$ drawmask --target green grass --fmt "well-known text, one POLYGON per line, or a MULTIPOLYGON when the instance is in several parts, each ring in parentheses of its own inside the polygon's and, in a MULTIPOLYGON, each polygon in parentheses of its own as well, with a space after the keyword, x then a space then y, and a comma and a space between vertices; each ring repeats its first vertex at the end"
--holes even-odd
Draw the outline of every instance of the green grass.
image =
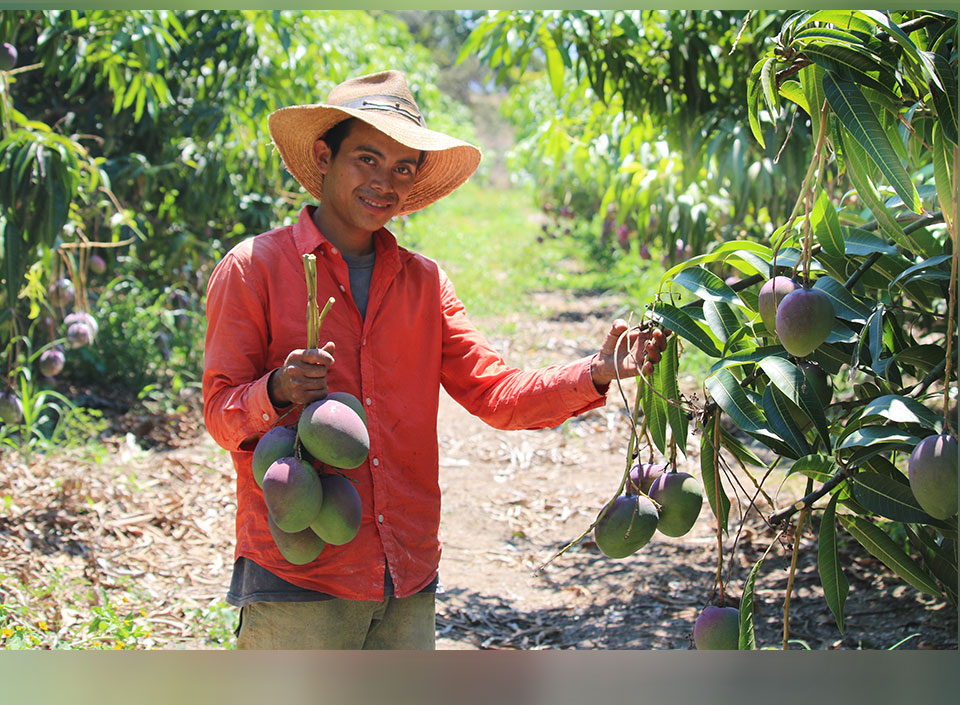
POLYGON ((401 245, 436 260, 452 279, 458 295, 472 317, 489 318, 529 309, 527 292, 545 287, 563 252, 549 246, 549 241, 538 244, 537 237, 542 234, 529 196, 520 190, 502 190, 468 183, 449 196, 409 218, 405 225, 393 227, 401 245))

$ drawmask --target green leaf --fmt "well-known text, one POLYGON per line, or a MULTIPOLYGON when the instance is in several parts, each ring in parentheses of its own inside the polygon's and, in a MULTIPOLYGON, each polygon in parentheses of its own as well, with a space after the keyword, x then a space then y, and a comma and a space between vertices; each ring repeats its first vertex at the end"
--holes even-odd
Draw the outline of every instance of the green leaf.
POLYGON ((831 44, 810 44, 803 49, 804 54, 813 61, 823 70, 828 73, 847 78, 880 91, 889 91, 889 86, 885 86, 881 79, 891 74, 870 54, 857 51, 847 46, 831 44))
POLYGON ((824 77, 824 93, 836 115, 869 156, 877 165, 894 189, 912 211, 920 214, 922 207, 919 196, 909 174, 898 157, 870 104, 855 83, 828 72, 824 77))
POLYGON ((709 328, 716 337, 726 348, 729 340, 742 326, 733 309, 727 303, 707 300, 703 305, 703 314, 709 328))
POLYGON ((845 129, 840 129, 844 157, 847 167, 847 173, 860 199, 870 210, 884 234, 905 249, 915 252, 923 252, 923 247, 921 243, 903 230, 892 214, 886 207, 872 179, 869 159, 860 144, 845 129))
POLYGON ((720 357, 721 353, 714 341, 699 324, 684 311, 669 304, 658 302, 653 309, 653 315, 656 322, 672 330, 704 352, 712 357, 720 357))
POLYGON ((686 412, 676 406, 681 403, 678 380, 679 364, 679 344, 676 336, 671 336, 664 351, 661 361, 656 368, 657 389, 669 400, 675 403, 666 403, 667 418, 672 432, 672 437, 681 453, 686 456, 686 445, 689 424, 686 412))
POLYGON ((826 449, 830 451, 832 442, 823 406, 812 387, 807 381, 805 375, 798 367, 788 360, 776 357, 771 357, 763 359, 759 364, 770 380, 786 397, 800 408, 813 423, 826 449))
POLYGON ((844 624, 843 609, 849 590, 849 585, 841 566, 837 549, 836 536, 836 506, 839 495, 834 495, 824 510, 821 520, 820 531, 818 539, 818 570, 825 600, 834 616, 840 633, 843 634, 844 624))
POLYGON ((810 448, 800 429, 791 414, 792 409, 783 394, 774 385, 768 385, 764 391, 763 398, 763 409, 771 429, 778 435, 795 451, 793 457, 798 458, 805 456, 810 453, 810 448))
MULTIPOLYGON (((938 267, 942 264, 951 260, 951 255, 939 255, 925 260, 904 270, 889 285, 891 288, 902 281, 905 284, 913 279, 918 278, 920 273, 930 269, 938 267)), ((947 276, 936 276, 930 278, 937 279, 949 279, 949 272, 938 272, 936 273, 947 276)))
POLYGON ((740 629, 739 650, 756 650, 756 645, 754 625, 754 595, 757 576, 764 559, 760 558, 753 566, 744 585, 739 607, 740 629))
MULTIPOLYGON (((882 12, 871 10, 864 10, 857 13, 866 18, 894 38, 904 50, 907 55, 920 67, 920 71, 925 80, 920 82, 924 84, 930 82, 943 89, 932 61, 926 52, 921 52, 904 31, 889 17, 882 12)), ((954 71, 949 79, 956 82, 956 75, 954 71)), ((911 68, 910 62, 902 60, 903 64, 911 68)))
POLYGON ((887 446, 886 450, 897 448, 905 450, 912 450, 919 443, 921 439, 912 434, 887 426, 867 426, 859 428, 847 429, 838 441, 837 450, 859 447, 876 446, 880 444, 887 446))
POLYGON ((735 353, 727 356, 718 361, 711 366, 709 373, 712 374, 720 369, 749 364, 757 363, 766 357, 775 356, 786 358, 788 354, 782 347, 778 345, 772 346, 765 346, 754 349, 735 353))
POLYGON ((654 392, 652 384, 641 382, 642 386, 641 405, 647 422, 647 426, 653 441, 662 454, 666 452, 667 403, 654 392))
POLYGON ((851 476, 853 484, 852 492, 855 499, 867 509, 885 518, 901 522, 928 523, 934 519, 921 509, 907 484, 902 483, 888 476, 869 470, 862 470, 851 476))
POLYGON ((761 91, 768 111, 775 120, 780 115, 779 95, 776 84, 776 77, 777 57, 769 57, 763 63, 760 74, 761 91))
POLYGON ((706 301, 714 301, 743 306, 742 302, 736 292, 719 277, 703 267, 695 267, 682 270, 674 277, 673 281, 683 286, 700 298, 706 301))
POLYGON ((913 366, 924 372, 929 372, 941 362, 945 359, 945 349, 938 345, 930 344, 911 346, 900 351, 893 357, 899 363, 913 366))
POLYGON ((753 135, 762 148, 765 148, 765 144, 762 129, 759 122, 759 114, 761 102, 763 98, 762 75, 765 64, 769 59, 762 58, 755 64, 747 81, 748 122, 753 135))
POLYGON ((925 52, 932 60, 937 75, 943 84, 943 89, 931 84, 931 90, 934 106, 939 118, 936 124, 941 127, 947 140, 956 145, 958 141, 958 94, 956 69, 952 67, 946 58, 938 54, 930 54, 925 52))
POLYGON ((798 459, 793 463, 787 473, 787 475, 798 473, 802 474, 814 480, 822 483, 832 479, 839 469, 835 459, 832 455, 822 454, 811 454, 798 459))
POLYGON ((859 516, 839 515, 841 524, 869 553, 882 562, 905 581, 922 592, 934 596, 940 596, 940 591, 933 579, 928 575, 881 529, 867 520, 859 516))
POLYGON ((710 417, 706 421, 701 440, 700 452, 700 466, 704 492, 715 517, 719 520, 721 526, 726 532, 730 507, 730 501, 723 488, 722 475, 715 466, 720 447, 717 429, 721 427, 714 421, 714 417, 710 417))
POLYGON ((764 462, 737 438, 725 428, 721 426, 720 437, 720 442, 723 448, 727 450, 744 465, 765 466, 764 462))
POLYGON ((826 254, 833 256, 843 257, 845 249, 845 239, 836 210, 825 191, 821 191, 811 215, 811 222, 817 240, 826 254))
POLYGON ((823 68, 814 64, 803 68, 798 75, 810 108, 808 112, 811 122, 811 134, 815 135, 819 134, 821 114, 821 108, 825 100, 822 87, 823 68))
POLYGON ((899 251, 896 246, 869 232, 858 228, 843 226, 844 238, 844 251, 846 255, 863 256, 868 256, 878 251, 889 254, 895 254, 899 251))
POLYGON ((952 149, 944 135, 944 128, 937 121, 933 128, 933 164, 938 198, 942 212, 946 214, 956 214, 955 207, 955 195, 951 172, 952 158, 952 149))
POLYGON ((942 416, 932 411, 918 401, 904 396, 890 394, 871 400, 862 410, 860 416, 860 422, 879 416, 897 424, 918 424, 937 431, 941 428, 942 416))
POLYGON ((540 34, 541 42, 541 47, 546 56, 547 62, 547 70, 550 82, 554 95, 559 99, 563 97, 564 93, 563 77, 564 73, 564 65, 562 56, 553 38, 548 31, 544 28, 540 34))
POLYGON ((720 407, 738 427, 745 431, 758 431, 765 428, 765 422, 759 409, 751 402, 735 377, 726 369, 721 369, 706 379, 706 386, 711 395, 720 407))
POLYGON ((870 313, 870 309, 862 303, 839 282, 829 276, 821 276, 816 281, 813 288, 823 291, 829 298, 833 306, 835 317, 855 323, 865 323, 870 313))

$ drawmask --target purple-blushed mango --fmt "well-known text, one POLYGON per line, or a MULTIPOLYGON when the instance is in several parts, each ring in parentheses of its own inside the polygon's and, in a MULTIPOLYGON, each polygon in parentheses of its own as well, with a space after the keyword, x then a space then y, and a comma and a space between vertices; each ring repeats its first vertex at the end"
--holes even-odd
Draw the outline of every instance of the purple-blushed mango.
POLYGON ((285 532, 279 528, 268 514, 268 524, 271 535, 281 554, 289 563, 296 565, 304 565, 311 562, 317 558, 325 547, 325 542, 309 528, 296 532, 285 532))
POLYGON ((690 474, 681 472, 669 472, 661 475, 652 483, 648 497, 661 506, 657 530, 670 537, 678 537, 687 534, 695 523, 701 510, 703 499, 701 484, 690 474))
POLYGON ((41 373, 47 377, 53 377, 61 372, 65 364, 65 355, 62 349, 58 347, 54 347, 44 351, 40 356, 38 362, 38 367, 41 373))
POLYGON ((617 498, 607 505, 606 511, 601 510, 600 518, 594 529, 594 539, 601 552, 611 558, 623 558, 634 553, 647 544, 656 530, 658 521, 658 513, 656 507, 647 497, 638 495, 624 495, 617 498))
POLYGON ((758 298, 758 309, 763 323, 770 334, 776 335, 776 314, 779 305, 787 295, 799 288, 799 283, 787 276, 776 276, 769 280, 761 287, 758 298))
POLYGON ((0 423, 7 425, 17 425, 23 420, 23 410, 21 401, 17 395, 11 391, 0 392, 0 423))
POLYGON ((76 323, 81 323, 89 327, 94 338, 99 334, 99 325, 96 319, 89 312, 81 311, 75 311, 65 316, 64 323, 68 327, 76 323))
POLYGON ((739 609, 732 607, 719 607, 710 605, 704 608, 696 620, 693 633, 695 645, 698 650, 739 650, 740 618, 739 609))
POLYGON ((328 393, 326 399, 332 399, 345 404, 355 411, 366 425, 367 421, 365 412, 363 405, 357 397, 347 392, 338 391, 328 393))
POLYGON ((665 472, 668 466, 666 463, 657 464, 653 463, 641 463, 633 465, 629 473, 626 485, 626 493, 632 495, 641 494, 645 494, 649 493, 650 488, 654 481, 665 472))
POLYGON ((268 468, 263 479, 263 494, 269 515, 281 530, 288 533, 294 533, 307 529, 319 513, 323 498, 321 485, 317 472, 308 464, 293 457, 284 457, 273 462, 268 468))
POLYGON ((803 357, 811 353, 828 338, 835 322, 835 312, 831 301, 827 294, 818 289, 798 289, 788 295, 780 302, 776 315, 776 328, 777 336, 783 346, 792 356, 803 357))
POLYGON ((264 475, 271 464, 281 458, 294 457, 296 434, 294 429, 283 426, 275 426, 267 431, 260 439, 255 447, 252 459, 252 468, 254 479, 258 486, 262 488, 264 475))
POLYGON ((99 254, 91 254, 88 261, 90 270, 97 274, 103 274, 106 270, 106 261, 99 254))
POLYGON ((360 415, 346 403, 328 397, 307 406, 302 412, 298 422, 298 432, 301 443, 313 457, 322 463, 338 469, 354 469, 365 461, 369 452, 369 438, 366 426, 360 415))
POLYGON ((317 535, 328 543, 335 545, 343 545, 352 540, 359 530, 362 518, 362 507, 360 497, 352 481, 340 475, 331 473, 320 476, 323 493, 323 501, 318 515, 310 526, 317 535))
POLYGON ((947 519, 958 513, 958 444, 955 437, 945 434, 929 436, 920 441, 908 458, 908 474, 911 490, 923 510, 936 519, 947 519))
POLYGON ((74 349, 83 347, 92 343, 94 339, 94 335, 92 330, 87 324, 78 322, 68 326, 66 334, 67 344, 74 349))

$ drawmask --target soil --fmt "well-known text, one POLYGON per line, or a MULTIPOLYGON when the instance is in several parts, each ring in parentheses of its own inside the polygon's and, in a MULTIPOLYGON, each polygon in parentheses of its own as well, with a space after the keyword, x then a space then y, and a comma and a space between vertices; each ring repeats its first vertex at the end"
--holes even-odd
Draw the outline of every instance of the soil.
MULTIPOLYGON (((588 534, 560 555, 561 550, 588 530, 602 505, 617 492, 625 467, 629 427, 623 402, 614 387, 605 406, 548 430, 503 432, 486 426, 443 395, 439 421, 443 553, 439 572, 444 592, 438 597, 437 648, 445 650, 510 649, 691 649, 693 624, 700 610, 720 593, 716 588, 718 541, 715 521, 706 502, 693 531, 678 539, 657 534, 640 552, 618 561, 602 555, 588 534)), ((0 495, 13 501, 0 516, 0 574, 6 576, 0 598, 31 604, 53 631, 66 636, 94 605, 134 603, 143 609, 152 634, 139 643, 148 649, 214 648, 230 645, 236 612, 223 606, 232 557, 234 498, 229 459, 203 431, 197 398, 187 413, 115 417, 113 435, 98 452, 74 450, 25 462, 0 456, 0 495), (30 584, 58 585, 54 593, 36 594, 30 584)), ((804 532, 789 607, 791 649, 957 649, 957 609, 943 600, 924 595, 899 580, 853 542, 841 545, 841 558, 850 586, 842 634, 824 601, 817 572, 815 534, 804 532)), ((571 360, 594 352, 612 320, 623 313, 619 302, 599 292, 580 295, 534 293, 535 313, 517 317, 513 334, 490 338, 510 364, 528 368, 571 360)), ((723 537, 724 598, 735 602, 753 565, 768 549, 756 583, 755 631, 758 647, 780 649, 782 644, 784 603, 793 536, 778 536, 763 520, 775 511, 766 504, 742 519, 743 492, 733 502, 730 533, 723 537)), ((677 468, 699 477, 698 436, 691 434, 686 457, 679 456, 677 468)), ((796 488, 786 484, 771 493, 780 510, 796 495, 796 488)), ((692 394, 702 381, 687 377, 680 384, 692 394)), ((493 322, 477 321, 480 330, 494 330, 493 322)), ((632 404, 633 380, 623 386, 632 404)))

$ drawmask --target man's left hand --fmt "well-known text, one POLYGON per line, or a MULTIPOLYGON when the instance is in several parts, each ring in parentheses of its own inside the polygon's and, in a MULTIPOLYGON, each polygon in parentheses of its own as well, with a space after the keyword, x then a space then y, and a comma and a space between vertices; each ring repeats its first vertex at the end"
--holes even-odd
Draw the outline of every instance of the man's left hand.
POLYGON ((639 374, 651 375, 654 367, 660 360, 667 343, 667 334, 658 328, 642 330, 635 327, 617 344, 624 332, 628 330, 628 324, 622 319, 616 319, 612 325, 601 347, 599 355, 595 357, 591 364, 591 376, 598 391, 603 392, 611 382, 619 376, 621 379, 635 376, 639 374))

